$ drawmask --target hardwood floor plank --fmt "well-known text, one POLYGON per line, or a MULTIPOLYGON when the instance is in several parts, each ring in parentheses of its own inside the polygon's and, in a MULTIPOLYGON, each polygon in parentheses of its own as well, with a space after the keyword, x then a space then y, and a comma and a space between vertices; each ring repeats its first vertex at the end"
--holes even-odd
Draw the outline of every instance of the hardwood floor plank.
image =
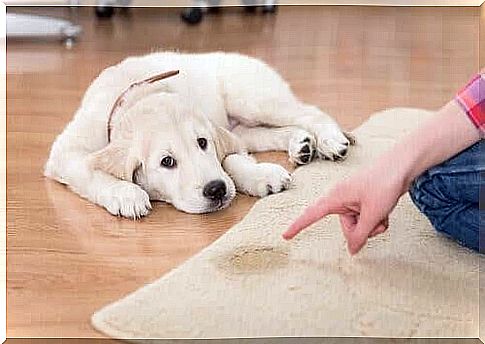
MULTIPOLYGON (((180 22, 178 9, 136 8, 128 15, 118 15, 111 21, 97 21, 91 8, 79 9, 77 19, 85 30, 79 42, 71 51, 56 43, 8 42, 7 51, 7 176, 8 180, 7 197, 7 336, 85 337, 102 336, 90 327, 89 317, 97 309, 159 277, 207 246, 243 217, 257 199, 239 195, 230 208, 214 214, 192 215, 182 213, 165 204, 156 204, 150 216, 137 222, 117 218, 74 194, 64 186, 41 177, 51 143, 73 115, 87 86, 100 71, 128 56, 166 49, 194 52, 220 50, 246 53, 263 59, 276 68, 289 82, 298 96, 330 113, 347 129, 355 128, 374 112, 388 107, 411 106, 436 109, 450 99, 478 68, 478 8, 428 8, 288 6, 280 8, 276 16, 249 16, 235 9, 225 10, 221 16, 209 16, 198 26, 190 27, 180 22)), ((41 13, 68 17, 66 8, 20 8, 17 12, 41 13)), ((290 168, 285 153, 266 153, 258 155, 261 160, 279 162, 290 168)))

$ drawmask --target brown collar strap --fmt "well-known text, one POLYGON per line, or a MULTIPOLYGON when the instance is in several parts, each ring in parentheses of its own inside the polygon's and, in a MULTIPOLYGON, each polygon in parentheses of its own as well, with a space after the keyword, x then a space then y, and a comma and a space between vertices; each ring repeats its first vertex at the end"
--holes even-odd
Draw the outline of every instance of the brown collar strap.
POLYGON ((111 140, 111 134, 112 130, 111 123, 112 119, 122 106, 125 103, 127 94, 131 92, 136 88, 145 85, 151 84, 156 82, 179 74, 179 70, 175 70, 156 75, 138 82, 132 84, 118 97, 113 106, 109 114, 107 125, 107 134, 108 144, 111 140))

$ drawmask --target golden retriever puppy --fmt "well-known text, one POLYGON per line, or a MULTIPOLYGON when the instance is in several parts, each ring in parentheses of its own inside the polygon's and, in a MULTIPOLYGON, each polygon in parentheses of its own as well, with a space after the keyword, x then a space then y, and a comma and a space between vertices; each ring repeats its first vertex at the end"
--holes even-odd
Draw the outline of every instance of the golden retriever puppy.
POLYGON ((235 196, 236 190, 254 196, 261 197, 284 190, 290 186, 291 176, 282 166, 258 162, 247 153, 274 150, 287 150, 290 160, 297 164, 308 164, 315 156, 332 160, 344 158, 351 140, 330 116, 314 106, 306 104, 297 99, 286 82, 271 68, 260 60, 233 53, 183 54, 172 52, 161 52, 139 57, 131 57, 103 71, 89 87, 73 119, 54 142, 45 169, 45 175, 69 186, 73 191, 108 210, 111 214, 137 218, 148 214, 151 208, 150 200, 168 202, 178 209, 190 213, 212 212, 227 207, 235 196), (163 74, 174 69, 180 73, 163 74))

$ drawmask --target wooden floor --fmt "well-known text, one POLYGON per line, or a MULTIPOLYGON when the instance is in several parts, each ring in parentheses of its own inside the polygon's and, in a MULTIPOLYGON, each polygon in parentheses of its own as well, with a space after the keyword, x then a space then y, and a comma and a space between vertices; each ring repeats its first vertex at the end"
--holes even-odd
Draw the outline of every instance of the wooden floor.
MULTIPOLYGON (((176 10, 154 8, 137 9, 106 22, 96 22, 91 9, 80 9, 77 16, 85 31, 78 45, 69 51, 56 43, 8 42, 7 119, 8 168, 7 331, 8 336, 79 337, 101 336, 89 325, 90 315, 98 308, 159 277, 211 243, 245 215, 256 199, 239 195, 229 209, 211 215, 187 215, 163 204, 156 204, 150 216, 138 222, 117 218, 73 194, 63 186, 42 177, 42 168, 52 141, 70 119, 90 81, 104 68, 128 56, 166 49, 196 52, 217 50, 237 51, 262 58, 274 66, 287 79, 300 97, 321 107, 335 117, 347 129, 354 128, 375 111, 393 106, 412 106, 435 109, 447 101, 478 68, 478 8, 453 8, 301 7, 282 7, 276 16, 248 16, 235 9, 227 11, 223 15, 208 17, 199 27, 188 27, 181 23, 176 10)), ((66 9, 27 9, 22 12, 48 13, 63 16, 68 14, 66 9)), ((261 159, 287 163, 284 154, 261 154, 261 159)))

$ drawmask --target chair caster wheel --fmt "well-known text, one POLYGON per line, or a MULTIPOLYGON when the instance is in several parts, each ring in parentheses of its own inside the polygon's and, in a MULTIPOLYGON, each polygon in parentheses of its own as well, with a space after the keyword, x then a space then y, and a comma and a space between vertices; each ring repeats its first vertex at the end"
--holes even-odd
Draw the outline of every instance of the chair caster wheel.
POLYGON ((207 13, 210 14, 217 14, 221 13, 222 9, 222 7, 220 6, 211 6, 207 8, 207 13))
POLYGON ((114 8, 110 6, 98 6, 96 7, 95 8, 95 13, 97 17, 98 18, 103 19, 107 19, 111 18, 114 14, 114 8))
POLYGON ((201 8, 191 8, 182 12, 181 16, 182 20, 189 24, 194 25, 200 23, 203 17, 203 13, 201 8))
POLYGON ((256 13, 256 11, 258 7, 259 6, 251 5, 245 5, 244 8, 245 12, 249 14, 256 13))
POLYGON ((263 5, 262 12, 265 14, 271 14, 276 13, 277 9, 277 6, 275 5, 265 5, 264 7, 263 5))
POLYGON ((64 45, 68 50, 72 49, 75 43, 75 39, 73 38, 68 38, 64 40, 64 45))

